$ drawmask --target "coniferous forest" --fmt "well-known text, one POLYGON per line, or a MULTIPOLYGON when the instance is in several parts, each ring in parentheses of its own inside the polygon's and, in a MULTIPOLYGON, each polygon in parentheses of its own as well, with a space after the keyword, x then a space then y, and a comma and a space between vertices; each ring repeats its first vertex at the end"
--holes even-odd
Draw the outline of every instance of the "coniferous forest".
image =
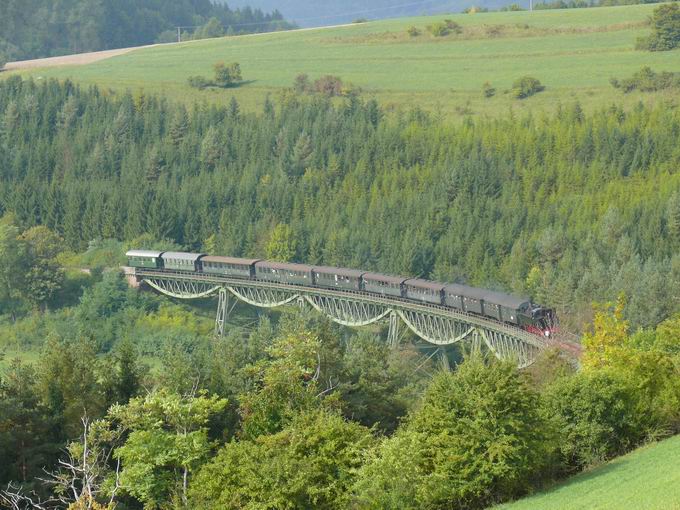
POLYGON ((86 0, 3 0, 0 4, 0 53, 10 60, 21 60, 136 46, 161 42, 172 42, 177 40, 177 27, 182 27, 182 32, 187 32, 183 40, 195 33, 202 34, 202 37, 215 37, 226 33, 235 34, 272 31, 291 28, 278 11, 264 13, 259 9, 245 7, 232 10, 225 4, 215 4, 210 0, 118 0, 114 1, 86 0))
POLYGON ((21 229, 43 224, 58 233, 73 250, 82 251, 92 240, 112 238, 131 241, 147 233, 157 241, 170 241, 187 249, 352 267, 472 284, 523 293, 556 307, 571 332, 590 319, 591 302, 605 302, 624 292, 628 299, 626 316, 635 327, 654 326, 678 309, 680 290, 680 158, 678 110, 661 105, 625 112, 613 106, 586 116, 577 103, 558 106, 553 114, 469 121, 455 126, 418 110, 386 117, 375 102, 352 97, 337 105, 324 98, 286 94, 267 102, 261 114, 242 114, 236 101, 224 107, 199 103, 190 109, 140 94, 113 97, 97 89, 83 90, 70 83, 34 83, 13 78, 0 82, 2 184, 0 210, 13 213, 21 229))
POLYGON ((65 81, 0 80, 0 508, 100 509, 324 509, 484 508, 525 495, 654 440, 680 432, 680 254, 680 111, 669 103, 624 110, 614 105, 586 114, 577 103, 557 105, 551 113, 456 122, 416 109, 391 113, 357 94, 335 99, 288 90, 267 100, 261 113, 243 113, 237 103, 181 105, 141 93, 119 95, 65 81), (389 348, 379 327, 357 330, 340 327, 305 309, 258 315, 240 308, 225 337, 213 336, 214 303, 185 304, 129 287, 117 270, 124 248, 179 249, 353 267, 508 290, 556 308, 562 330, 583 336, 579 369, 557 351, 547 350, 525 371, 465 347, 447 355, 455 370, 441 370, 430 348, 405 337, 400 349, 389 348))

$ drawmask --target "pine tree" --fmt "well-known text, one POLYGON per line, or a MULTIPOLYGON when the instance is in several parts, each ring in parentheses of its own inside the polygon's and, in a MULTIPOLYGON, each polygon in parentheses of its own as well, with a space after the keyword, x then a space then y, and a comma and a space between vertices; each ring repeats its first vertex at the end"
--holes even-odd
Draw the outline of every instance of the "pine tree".
POLYGON ((176 110, 175 114, 172 119, 169 130, 169 133, 172 143, 175 147, 179 147, 184 140, 189 130, 189 118, 185 107, 181 104, 176 110))
POLYGON ((667 222, 669 234, 676 244, 680 242, 680 193, 676 192, 670 198, 667 204, 667 222))

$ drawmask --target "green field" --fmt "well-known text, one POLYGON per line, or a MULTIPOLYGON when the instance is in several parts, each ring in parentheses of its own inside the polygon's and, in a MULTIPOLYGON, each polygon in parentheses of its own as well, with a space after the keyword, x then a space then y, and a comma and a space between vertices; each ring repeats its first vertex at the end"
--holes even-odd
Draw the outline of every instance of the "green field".
POLYGON ((513 503, 497 507, 496 510, 527 510, 531 509, 554 510, 676 510, 680 509, 680 435, 667 440, 641 448, 625 456, 620 457, 601 467, 574 477, 551 490, 513 503))
POLYGON ((312 79, 330 73, 362 88, 365 95, 377 97, 386 106, 418 105, 431 109, 463 115, 470 113, 483 114, 552 106, 557 102, 572 102, 576 97, 587 107, 621 101, 630 105, 642 99, 655 99, 659 95, 631 94, 626 96, 610 87, 611 76, 626 77, 647 64, 657 71, 680 71, 680 50, 652 53, 633 50, 636 38, 649 32, 646 22, 655 5, 635 5, 618 7, 520 12, 461 14, 387 20, 334 28, 213 39, 144 49, 85 66, 30 70, 23 73, 39 77, 71 78, 85 84, 96 84, 115 90, 143 90, 147 92, 162 92, 175 99, 225 102, 234 95, 246 109, 260 108, 266 96, 291 85, 297 73, 308 73, 312 79), (212 64, 218 61, 240 62, 246 83, 237 89, 196 91, 185 84, 189 75, 212 76, 212 64), (513 99, 506 92, 516 78, 528 74, 537 77, 547 88, 545 92, 524 101, 513 99), (423 29, 428 25, 447 17, 463 26, 463 33, 436 38, 423 29), (497 95, 489 100, 482 97, 481 88, 487 80, 498 90, 497 95), (421 29, 421 35, 411 38, 406 31, 411 25, 421 29))

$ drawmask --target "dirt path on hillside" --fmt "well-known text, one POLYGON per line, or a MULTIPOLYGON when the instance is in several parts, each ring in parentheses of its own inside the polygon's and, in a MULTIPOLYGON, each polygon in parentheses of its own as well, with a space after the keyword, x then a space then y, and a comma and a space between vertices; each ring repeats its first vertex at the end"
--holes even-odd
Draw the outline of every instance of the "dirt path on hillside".
POLYGON ((124 54, 137 49, 154 46, 154 45, 144 46, 118 49, 54 57, 14 62, 7 63, 4 70, 20 70, 70 65, 85 65, 116 56, 124 54))
MULTIPOLYGON (((85 65, 116 56, 128 53, 135 50, 159 46, 159 44, 148 45, 85 53, 13 62, 7 63, 4 69, 8 71, 74 65, 85 65)), ((349 26, 353 24, 343 24, 330 26, 305 28, 278 32, 269 32, 246 34, 238 36, 232 36, 228 38, 241 37, 250 37, 266 35, 274 33, 285 33, 328 29, 349 26)), ((206 39, 186 41, 180 43, 166 43, 171 45, 184 44, 194 42, 205 41, 206 39)))

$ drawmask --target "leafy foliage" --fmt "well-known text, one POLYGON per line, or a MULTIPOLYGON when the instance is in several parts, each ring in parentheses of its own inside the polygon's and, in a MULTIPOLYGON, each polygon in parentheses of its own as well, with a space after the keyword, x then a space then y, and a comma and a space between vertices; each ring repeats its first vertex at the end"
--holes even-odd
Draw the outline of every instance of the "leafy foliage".
POLYGON ((215 79, 215 85, 222 87, 230 87, 242 81, 242 76, 240 66, 238 63, 232 63, 226 66, 223 62, 219 62, 214 65, 215 79))
POLYGON ((321 367, 320 353, 321 349, 320 339, 308 333, 289 335, 277 340, 268 350, 270 359, 262 360, 251 367, 257 386, 256 390, 241 396, 242 430, 244 437, 253 439, 264 434, 279 432, 300 411, 312 410, 321 406, 320 395, 322 391, 318 384, 321 367))
POLYGON ((637 49, 642 49, 652 51, 668 51, 680 46, 680 8, 677 3, 669 3, 657 7, 651 17, 652 33, 650 36, 638 39, 637 44, 637 49))
POLYGON ((629 323, 622 317, 626 301, 621 295, 615 304, 609 304, 599 308, 596 312, 593 324, 594 332, 585 334, 582 341, 585 350, 582 360, 584 368, 601 368, 611 365, 624 348, 628 338, 629 323))
POLYGON ((545 88, 538 79, 530 76, 524 76, 524 77, 517 79, 513 84, 511 92, 516 99, 524 99, 534 95, 544 90, 545 88))
POLYGON ((187 83, 188 83, 190 87, 195 88, 202 90, 210 86, 211 82, 203 76, 195 75, 197 76, 191 76, 187 79, 187 83))
POLYGON ((559 380, 548 389, 545 396, 545 404, 546 414, 556 421, 556 428, 560 431, 559 442, 561 454, 567 467, 572 468, 582 468, 600 462, 626 451, 638 443, 644 436, 644 429, 641 422, 643 417, 637 412, 634 391, 621 377, 614 374, 599 371, 589 374, 581 374, 559 380))
POLYGON ((371 447, 374 440, 369 430, 326 411, 314 411, 301 413, 283 430, 272 435, 261 436, 252 441, 242 441, 229 443, 222 448, 214 459, 200 471, 191 489, 192 504, 196 508, 254 509, 259 508, 319 508, 338 509, 347 508, 349 500, 349 491, 362 460, 363 452, 371 447))
POLYGON ((532 477, 537 474, 548 458, 545 422, 538 416, 538 396, 530 389, 512 365, 495 363, 487 368, 480 359, 472 359, 461 365, 455 373, 442 373, 435 377, 425 394, 421 408, 411 416, 407 424, 392 438, 385 441, 375 456, 362 470, 356 489, 360 501, 368 508, 482 508, 496 500, 518 495, 528 488, 532 477))
POLYGON ((648 67, 643 67, 642 69, 629 78, 622 79, 612 78, 610 82, 614 88, 620 88, 624 93, 628 93, 637 90, 644 92, 651 92, 671 88, 680 88, 680 73, 664 72, 657 73, 648 67))
POLYGON ((123 445, 116 449, 115 455, 123 464, 119 482, 123 490, 143 502, 146 508, 160 508, 175 492, 186 506, 188 478, 207 457, 212 446, 207 433, 207 427, 210 417, 225 410, 227 401, 216 396, 209 397, 202 395, 185 397, 161 391, 133 399, 126 406, 115 405, 109 410, 108 419, 129 433, 123 445))

